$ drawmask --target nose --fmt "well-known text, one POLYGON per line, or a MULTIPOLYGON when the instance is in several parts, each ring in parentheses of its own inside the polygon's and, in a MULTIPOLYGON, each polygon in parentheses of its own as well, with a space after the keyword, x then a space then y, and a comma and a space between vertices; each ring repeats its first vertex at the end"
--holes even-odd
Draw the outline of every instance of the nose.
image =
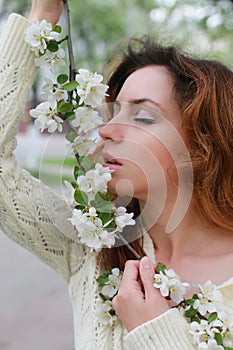
POLYGON ((115 142, 119 142, 122 140, 123 136, 123 125, 119 122, 113 121, 115 120, 111 120, 103 126, 101 128, 99 131, 99 133, 102 139, 105 140, 110 140, 115 142))

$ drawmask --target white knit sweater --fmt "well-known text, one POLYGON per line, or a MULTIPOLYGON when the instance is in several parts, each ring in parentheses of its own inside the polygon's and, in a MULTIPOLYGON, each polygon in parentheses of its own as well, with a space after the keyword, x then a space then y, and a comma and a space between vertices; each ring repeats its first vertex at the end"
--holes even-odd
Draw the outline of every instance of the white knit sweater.
MULTIPOLYGON (((0 42, 0 179, 0 229, 4 232, 13 240, 35 254, 42 260, 63 276, 68 283, 71 301, 73 306, 74 324, 75 350, 119 350, 123 349, 136 350, 142 349, 155 350, 189 350, 196 349, 187 330, 188 325, 177 309, 170 310, 159 317, 140 326, 128 333, 119 320, 114 326, 100 326, 95 311, 100 301, 98 294, 96 279, 103 271, 96 261, 96 255, 90 252, 87 248, 72 241, 73 228, 67 220, 71 215, 70 210, 65 201, 55 195, 51 190, 20 167, 15 160, 13 152, 16 145, 15 137, 20 120, 24 114, 24 107, 35 72, 34 63, 34 57, 24 41, 24 33, 29 24, 27 20, 20 16, 13 14, 9 19, 0 42)), ((227 310, 233 315, 233 277, 219 288, 222 293, 227 310)), ((144 248, 149 257, 153 260, 153 247, 150 239, 147 235, 145 239, 144 248)))

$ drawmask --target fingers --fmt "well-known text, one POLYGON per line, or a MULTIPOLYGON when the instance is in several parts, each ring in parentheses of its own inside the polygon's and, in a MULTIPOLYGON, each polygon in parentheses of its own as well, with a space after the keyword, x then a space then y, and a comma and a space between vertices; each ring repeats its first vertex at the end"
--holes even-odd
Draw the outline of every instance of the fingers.
POLYGON ((132 295, 132 293, 135 295, 139 293, 141 293, 141 289, 140 284, 138 281, 139 273, 139 261, 130 260, 126 262, 122 280, 120 288, 118 293, 113 299, 112 304, 113 302, 113 307, 118 314, 119 308, 119 304, 122 305, 127 304, 130 299, 132 295))
POLYGON ((132 330, 138 326, 160 315, 168 310, 169 306, 164 297, 162 297, 160 293, 153 285, 154 267, 151 262, 146 256, 139 261, 127 261, 125 268, 121 285, 118 294, 113 299, 112 304, 114 309, 128 331, 132 330))
POLYGON ((130 284, 128 283, 133 281, 137 281, 139 272, 138 270, 139 268, 139 261, 135 260, 128 260, 125 265, 124 273, 123 274, 123 278, 121 283, 121 287, 123 288, 130 284))
POLYGON ((55 24, 57 23, 62 13, 64 4, 62 0, 32 0, 31 13, 30 11, 29 20, 32 22, 41 21, 42 19, 46 19, 49 23, 55 24))
POLYGON ((154 267, 152 263, 149 258, 145 256, 141 259, 139 267, 140 277, 144 288, 145 298, 146 299, 148 299, 155 296, 155 288, 153 285, 154 273, 155 275, 154 267))

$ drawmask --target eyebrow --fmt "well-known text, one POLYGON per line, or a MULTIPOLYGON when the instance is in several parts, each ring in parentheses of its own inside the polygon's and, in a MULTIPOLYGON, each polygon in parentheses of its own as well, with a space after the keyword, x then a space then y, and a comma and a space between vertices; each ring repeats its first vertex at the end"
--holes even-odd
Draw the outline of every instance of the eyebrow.
POLYGON ((129 103, 141 104, 146 102, 150 102, 151 103, 161 110, 163 113, 167 113, 166 112, 162 106, 157 102, 149 98, 141 98, 139 99, 133 99, 129 100, 129 103))

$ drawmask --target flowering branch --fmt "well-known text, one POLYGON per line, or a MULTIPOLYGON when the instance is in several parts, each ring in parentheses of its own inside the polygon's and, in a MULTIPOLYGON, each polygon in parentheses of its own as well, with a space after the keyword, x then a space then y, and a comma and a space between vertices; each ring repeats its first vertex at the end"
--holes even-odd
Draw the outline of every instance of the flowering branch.
POLYGON ((75 67, 71 35, 69 9, 67 0, 63 0, 65 14, 67 35, 64 40, 59 38, 62 29, 59 25, 53 26, 44 20, 40 23, 31 25, 27 30, 25 40, 30 46, 36 57, 34 64, 48 68, 56 75, 61 66, 66 66, 64 59, 65 51, 58 46, 67 38, 69 61, 69 75, 61 73, 53 79, 46 78, 42 96, 46 100, 30 111, 30 115, 35 119, 35 126, 42 131, 47 130, 51 133, 56 131, 63 132, 63 121, 68 121, 71 128, 66 137, 70 143, 73 154, 77 160, 77 164, 74 168, 74 179, 66 183, 69 193, 68 201, 73 209, 70 221, 77 230, 77 236, 81 242, 98 252, 104 247, 112 247, 115 243, 116 238, 122 239, 118 234, 127 225, 134 225, 133 213, 128 214, 124 207, 117 208, 112 201, 112 196, 106 185, 111 179, 111 170, 99 163, 93 162, 87 157, 94 152, 100 139, 96 129, 103 124, 103 120, 95 108, 103 102, 108 86, 102 83, 103 77, 99 74, 90 72, 86 69, 80 69, 76 71, 75 67))

